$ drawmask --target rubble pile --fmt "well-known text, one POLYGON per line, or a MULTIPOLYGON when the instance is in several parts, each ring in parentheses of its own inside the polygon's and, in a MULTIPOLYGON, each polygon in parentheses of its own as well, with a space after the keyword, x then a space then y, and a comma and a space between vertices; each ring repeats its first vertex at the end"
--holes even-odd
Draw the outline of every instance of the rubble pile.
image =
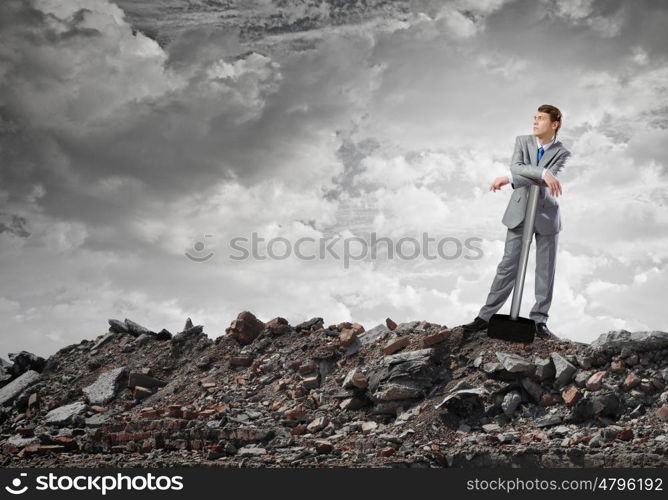
POLYGON ((326 326, 319 316, 294 326, 280 316, 264 323, 249 311, 242 311, 222 336, 212 339, 188 318, 183 330, 175 335, 164 329, 156 333, 131 320, 110 319, 108 333, 63 348, 46 360, 24 351, 0 360, 0 459, 5 467, 145 466, 352 467, 667 467, 668 461, 668 332, 611 331, 589 345, 553 337, 526 344, 499 341, 480 331, 464 342, 461 329, 422 321, 395 324, 391 319, 368 330, 358 323, 345 322, 326 326))

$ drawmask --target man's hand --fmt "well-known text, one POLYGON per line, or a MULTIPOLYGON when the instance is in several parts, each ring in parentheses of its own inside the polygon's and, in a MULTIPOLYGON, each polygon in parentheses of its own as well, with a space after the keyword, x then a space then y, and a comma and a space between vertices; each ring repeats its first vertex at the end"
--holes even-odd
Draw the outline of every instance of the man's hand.
POLYGON ((550 195, 554 196, 558 196, 562 194, 562 189, 560 181, 557 178, 550 170, 546 170, 543 181, 544 180, 548 186, 550 190, 550 195))
POLYGON ((491 191, 495 191, 501 189, 501 188, 509 183, 509 180, 507 176, 501 176, 503 177, 499 177, 495 178, 489 189, 491 191))

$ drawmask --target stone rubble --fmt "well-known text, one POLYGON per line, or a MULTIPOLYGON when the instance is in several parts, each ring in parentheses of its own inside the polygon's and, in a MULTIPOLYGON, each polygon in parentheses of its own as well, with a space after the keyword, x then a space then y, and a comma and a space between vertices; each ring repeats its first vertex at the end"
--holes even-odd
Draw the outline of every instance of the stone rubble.
POLYGON ((589 345, 556 338, 537 339, 531 344, 507 343, 477 332, 465 343, 461 330, 421 320, 397 324, 390 319, 368 330, 353 321, 328 325, 318 316, 293 326, 280 316, 264 323, 249 311, 242 311, 221 336, 211 339, 188 318, 182 331, 174 335, 164 329, 157 333, 131 320, 109 319, 109 332, 64 348, 45 360, 25 351, 0 360, 0 459, 4 466, 163 466, 214 465, 224 467, 664 467, 668 465, 668 332, 606 332, 589 345))

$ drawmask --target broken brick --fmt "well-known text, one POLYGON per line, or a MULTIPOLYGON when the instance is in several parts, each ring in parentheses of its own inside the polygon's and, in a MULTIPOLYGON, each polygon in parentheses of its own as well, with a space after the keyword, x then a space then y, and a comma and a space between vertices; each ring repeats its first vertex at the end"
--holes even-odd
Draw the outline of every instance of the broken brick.
POLYGON ((437 344, 446 340, 450 336, 450 331, 446 330, 441 331, 435 334, 425 336, 423 339, 423 344, 426 348, 437 344))
POLYGON ((390 340, 383 349, 383 353, 386 355, 390 355, 395 353, 408 346, 410 342, 409 337, 401 337, 394 339, 390 340))
POLYGON ((605 371, 598 371, 589 378, 586 383, 586 388, 591 391, 596 391, 600 389, 602 384, 602 380, 605 376, 607 372, 605 371))
POLYGON ((562 390, 562 397, 566 405, 571 405, 581 399, 583 395, 576 386, 572 385, 562 390))

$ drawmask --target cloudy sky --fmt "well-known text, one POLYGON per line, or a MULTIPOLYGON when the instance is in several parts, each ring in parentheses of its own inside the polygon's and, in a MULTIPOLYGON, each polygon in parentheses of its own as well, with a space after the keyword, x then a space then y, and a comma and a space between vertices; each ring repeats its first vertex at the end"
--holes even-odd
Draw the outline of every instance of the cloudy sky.
MULTIPOLYGON (((488 192, 490 181, 508 171, 515 135, 531 133, 531 119, 540 104, 559 106, 565 119, 558 137, 574 155, 563 173, 562 220, 554 296, 548 325, 558 335, 585 343, 612 329, 668 329, 662 306, 668 284, 668 169, 662 151, 668 137, 667 5, 660 1, 529 0, 385 1, 350 2, 341 0, 214 2, 152 2, 92 0, 2 0, 0 10, 0 354, 24 349, 46 356, 67 345, 105 333, 108 318, 130 318, 150 328, 179 332, 188 316, 215 339, 243 309, 265 321, 283 315, 292 325, 318 315, 328 324, 355 320, 370 328, 390 317, 396 321, 425 320, 452 327, 472 320, 484 302, 503 251, 506 229, 500 222, 512 188, 488 192), (373 232, 394 242, 410 237, 448 238, 444 257, 403 259, 382 253, 344 262, 342 241, 350 243, 350 256, 363 254, 355 240, 373 232), (261 258, 234 259, 254 232, 272 247, 257 246, 261 258), (319 258, 316 249, 322 238, 339 238, 334 257, 319 258), (311 243, 300 247, 307 260, 285 250, 302 238, 311 243)), ((534 258, 531 254, 521 312, 527 315, 533 303, 534 258)))

